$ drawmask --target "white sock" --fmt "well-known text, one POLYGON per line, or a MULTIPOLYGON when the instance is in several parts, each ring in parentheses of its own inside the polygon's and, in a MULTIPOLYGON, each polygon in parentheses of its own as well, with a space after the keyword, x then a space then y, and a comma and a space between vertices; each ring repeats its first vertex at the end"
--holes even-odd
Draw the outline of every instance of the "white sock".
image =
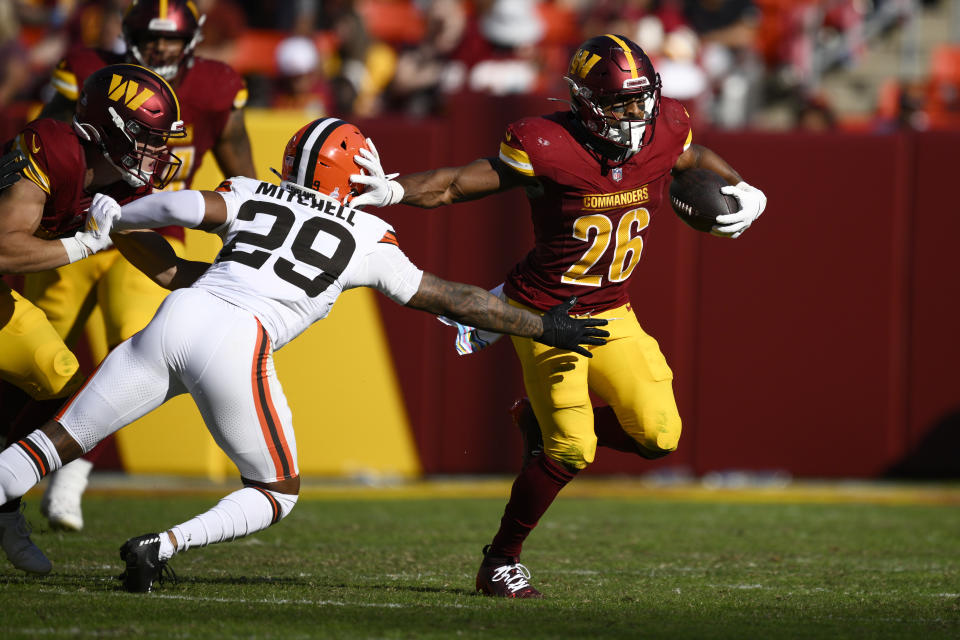
POLYGON ((13 443, 0 453, 0 505, 14 498, 19 498, 48 474, 59 469, 62 465, 58 452, 50 439, 41 430, 35 430, 23 439, 13 443))
MULTIPOLYGON (((246 487, 221 499, 214 508, 170 529, 177 541, 176 553, 195 547, 200 547, 245 536, 266 528, 282 519, 291 511, 297 500, 297 495, 285 494, 253 487, 246 487)), ((163 549, 163 536, 161 536, 161 549, 163 549)))

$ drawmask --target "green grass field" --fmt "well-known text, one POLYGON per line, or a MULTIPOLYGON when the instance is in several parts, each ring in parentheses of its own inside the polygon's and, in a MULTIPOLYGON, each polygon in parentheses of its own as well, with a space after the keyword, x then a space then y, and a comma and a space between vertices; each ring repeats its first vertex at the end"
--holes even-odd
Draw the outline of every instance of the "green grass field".
POLYGON ((212 505, 218 493, 190 495, 93 492, 85 501, 86 530, 78 535, 46 531, 36 508, 40 494, 30 494, 27 513, 35 528, 34 539, 55 562, 54 573, 43 579, 28 578, 4 564, 0 570, 0 638, 104 637, 113 638, 883 638, 960 638, 960 488, 856 497, 826 488, 805 492, 619 491, 615 485, 563 494, 528 541, 522 561, 533 571, 533 583, 548 596, 542 601, 499 600, 475 595, 472 588, 482 546, 491 538, 503 509, 506 481, 484 491, 376 491, 306 492, 291 516, 273 528, 246 539, 187 552, 170 562, 181 580, 152 594, 129 594, 118 590, 118 547, 127 537, 175 524, 212 505))

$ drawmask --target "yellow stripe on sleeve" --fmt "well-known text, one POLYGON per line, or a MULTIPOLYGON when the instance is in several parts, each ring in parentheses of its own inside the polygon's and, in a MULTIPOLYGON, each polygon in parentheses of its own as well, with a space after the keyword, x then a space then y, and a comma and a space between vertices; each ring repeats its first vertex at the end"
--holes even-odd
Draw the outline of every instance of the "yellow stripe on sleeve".
POLYGON ((23 170, 23 175, 49 195, 50 191, 49 179, 45 172, 41 169, 25 143, 22 133, 15 140, 15 145, 23 154, 29 163, 23 170))
POLYGON ((51 85, 60 93, 70 100, 75 101, 78 99, 79 93, 76 76, 74 73, 68 70, 58 68, 52 73, 51 85))
POLYGON ((234 98, 233 105, 233 109, 241 109, 245 107, 248 100, 248 89, 244 87, 238 91, 234 98))
POLYGON ((686 151, 690 146, 692 142, 692 129, 690 129, 689 128, 687 137, 682 150, 686 151))
POLYGON ((519 173, 528 176, 535 176, 534 170, 527 153, 509 146, 505 142, 501 142, 499 156, 500 160, 519 173))

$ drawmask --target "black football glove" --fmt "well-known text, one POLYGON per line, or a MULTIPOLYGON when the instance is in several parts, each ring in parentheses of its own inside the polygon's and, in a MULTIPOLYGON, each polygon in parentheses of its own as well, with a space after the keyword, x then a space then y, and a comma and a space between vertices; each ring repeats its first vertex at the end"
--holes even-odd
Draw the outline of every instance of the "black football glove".
POLYGON ((21 177, 20 171, 24 169, 27 165, 26 157, 18 150, 14 150, 0 157, 0 190, 7 188, 17 182, 21 177))
POLYGON ((604 338, 609 337, 609 332, 595 327, 606 325, 608 320, 593 318, 580 319, 569 317, 569 312, 578 299, 574 296, 553 307, 542 316, 543 332, 535 341, 551 346, 573 351, 587 357, 592 357, 591 353, 581 345, 603 345, 607 343, 604 338))

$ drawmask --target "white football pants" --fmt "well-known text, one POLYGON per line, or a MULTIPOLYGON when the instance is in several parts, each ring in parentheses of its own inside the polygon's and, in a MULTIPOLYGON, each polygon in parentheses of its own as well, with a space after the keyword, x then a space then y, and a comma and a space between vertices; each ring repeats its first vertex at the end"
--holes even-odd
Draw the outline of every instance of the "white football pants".
POLYGON ((169 399, 189 391, 215 441, 235 463, 244 478, 269 483, 298 475, 292 416, 274 368, 270 338, 256 316, 201 289, 179 289, 169 295, 147 327, 117 347, 56 418, 86 452, 104 438, 156 408, 169 399))

